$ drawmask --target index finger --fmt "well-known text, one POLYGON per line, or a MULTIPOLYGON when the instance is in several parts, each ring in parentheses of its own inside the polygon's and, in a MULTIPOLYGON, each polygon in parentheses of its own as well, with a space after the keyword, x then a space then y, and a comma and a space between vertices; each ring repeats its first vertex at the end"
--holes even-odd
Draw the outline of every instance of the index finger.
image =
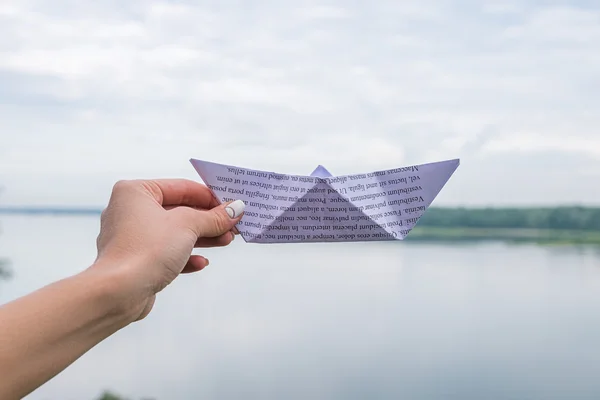
POLYGON ((205 209, 210 209, 218 205, 219 201, 215 198, 208 187, 197 182, 185 179, 158 179, 154 180, 144 181, 146 187, 157 201, 163 206, 186 206, 205 209))

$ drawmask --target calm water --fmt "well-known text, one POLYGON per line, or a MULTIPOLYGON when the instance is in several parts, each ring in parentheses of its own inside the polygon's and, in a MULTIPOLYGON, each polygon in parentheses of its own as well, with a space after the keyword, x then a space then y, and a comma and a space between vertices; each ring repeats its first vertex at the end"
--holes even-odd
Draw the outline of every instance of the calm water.
MULTIPOLYGON (((158 399, 347 399, 383 398, 424 399, 600 399, 600 255, 592 249, 509 246, 498 243, 480 245, 368 244, 254 245, 238 241, 228 248, 206 250, 212 264, 199 274, 184 276, 160 295, 154 312, 144 321, 129 327, 96 347, 65 372, 28 398, 32 399, 93 400, 105 387, 135 399, 146 396, 158 399)), ((0 302, 4 302, 86 267, 94 259, 97 218, 11 217, 0 217, 3 233, 0 237, 0 255, 10 256, 17 274, 12 281, 0 285, 0 302)))

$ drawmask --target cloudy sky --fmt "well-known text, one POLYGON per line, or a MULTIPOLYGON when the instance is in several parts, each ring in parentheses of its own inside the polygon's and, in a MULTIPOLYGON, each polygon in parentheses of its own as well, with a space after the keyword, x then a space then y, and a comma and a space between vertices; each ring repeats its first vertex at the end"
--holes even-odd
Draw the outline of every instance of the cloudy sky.
POLYGON ((566 2, 518 1, 452 1, 440 0, 398 1, 233 1, 1 0, 0 5, 0 183, 4 188, 0 204, 31 204, 104 205, 114 181, 125 178, 178 177, 198 179, 187 159, 191 157, 277 172, 307 174, 320 162, 335 174, 360 172, 461 157, 461 166, 437 199, 436 204, 505 204, 600 203, 600 4, 591 0, 566 2))

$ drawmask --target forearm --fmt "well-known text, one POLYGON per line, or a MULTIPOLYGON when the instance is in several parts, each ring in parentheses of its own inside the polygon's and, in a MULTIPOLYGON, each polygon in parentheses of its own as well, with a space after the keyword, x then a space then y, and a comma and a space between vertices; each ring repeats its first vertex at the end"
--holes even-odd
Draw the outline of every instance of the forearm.
POLYGON ((131 319, 116 292, 117 280, 104 273, 92 270, 88 270, 79 274, 47 286, 29 295, 14 301, 0 308, 0 399, 20 399, 34 390, 56 375, 97 344, 129 323, 131 319))

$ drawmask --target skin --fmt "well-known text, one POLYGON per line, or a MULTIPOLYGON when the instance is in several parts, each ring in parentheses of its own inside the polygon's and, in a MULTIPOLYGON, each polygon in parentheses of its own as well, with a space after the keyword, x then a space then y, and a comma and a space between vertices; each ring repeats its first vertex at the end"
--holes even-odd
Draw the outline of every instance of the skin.
POLYGON ((207 187, 193 181, 181 180, 120 181, 115 185, 108 205, 102 214, 100 233, 97 240, 98 255, 94 263, 80 273, 49 285, 39 290, 0 307, 0 399, 21 399, 51 379, 104 339, 133 323, 144 319, 151 311, 157 295, 181 274, 200 271, 208 265, 208 260, 201 256, 191 254, 194 248, 226 246, 234 239, 235 226, 243 215, 231 219, 224 209, 228 203, 219 205, 207 187))

